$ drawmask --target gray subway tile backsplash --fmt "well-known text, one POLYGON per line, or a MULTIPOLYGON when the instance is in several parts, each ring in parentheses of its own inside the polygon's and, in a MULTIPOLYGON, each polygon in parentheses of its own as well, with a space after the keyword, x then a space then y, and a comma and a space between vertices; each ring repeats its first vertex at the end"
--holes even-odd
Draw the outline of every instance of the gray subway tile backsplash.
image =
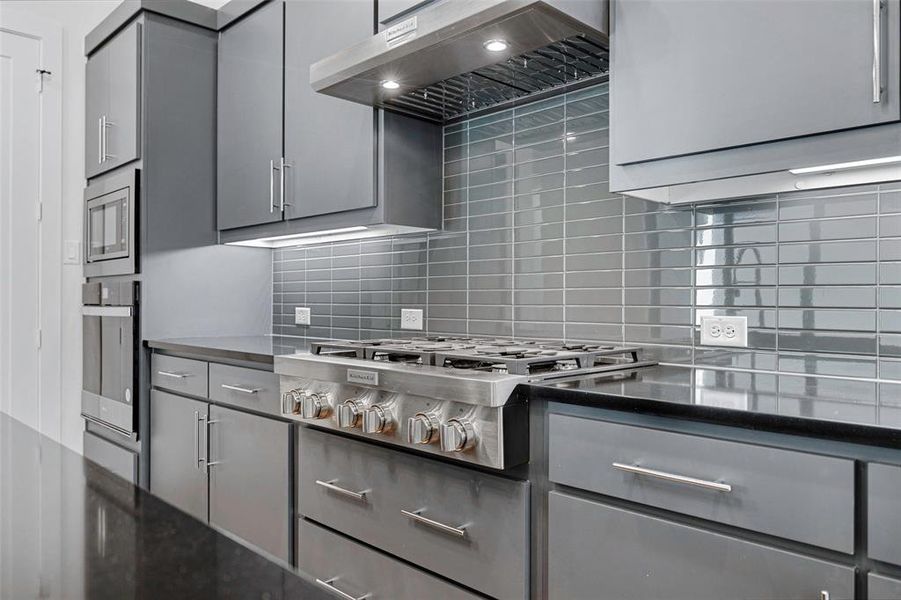
MULTIPOLYGON (((429 333, 511 336, 643 344, 648 358, 700 367, 713 374, 722 369, 774 372, 733 375, 768 379, 780 392, 797 400, 796 412, 804 414, 810 394, 836 397, 836 410, 869 411, 877 390, 898 395, 901 387, 901 188, 898 183, 773 195, 675 208, 611 193, 607 184, 608 139, 607 87, 603 84, 445 128, 444 232, 273 251, 273 332, 284 335, 362 338, 419 334, 399 330, 400 307, 423 308, 429 333), (748 316, 750 349, 701 347, 697 327, 701 316, 715 314, 748 316), (294 306, 311 306, 314 326, 302 328, 293 324, 294 306)), ((863 412, 847 418, 867 420, 863 412)))

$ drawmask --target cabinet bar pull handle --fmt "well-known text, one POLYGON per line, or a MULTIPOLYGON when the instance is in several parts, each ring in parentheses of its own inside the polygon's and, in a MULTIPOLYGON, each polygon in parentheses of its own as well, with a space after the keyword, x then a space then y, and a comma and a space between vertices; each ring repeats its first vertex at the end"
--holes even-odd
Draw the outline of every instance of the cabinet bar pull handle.
POLYGON ((199 429, 200 415, 199 411, 194 411, 194 423, 193 421, 194 434, 193 438, 194 444, 194 468, 199 469, 200 462, 199 441, 200 436, 199 433, 199 429))
POLYGON ((364 600, 371 597, 371 593, 367 593, 361 596, 356 597, 337 588, 333 583, 337 581, 338 577, 334 577, 329 579, 323 580, 318 578, 314 579, 317 584, 344 600, 364 600))
POLYGON ((414 511, 409 511, 401 509, 401 513, 412 520, 453 536, 462 538, 466 536, 466 531, 465 526, 455 527, 425 517, 420 514, 426 510, 422 509, 414 511))
POLYGON ((221 388, 225 389, 244 393, 249 394, 255 394, 261 391, 257 388, 248 388, 235 385, 225 384, 221 384, 221 388))
POLYGON ((336 478, 328 481, 316 480, 315 483, 320 486, 326 489, 354 499, 360 501, 366 502, 366 495, 371 491, 368 489, 357 492, 335 485, 338 480, 336 478))
POLYGON ((270 179, 269 200, 270 214, 274 213, 275 206, 274 189, 274 172, 276 169, 274 160, 270 160, 270 170, 269 168, 270 179))
POLYGON ((221 464, 222 461, 211 461, 210 451, 211 447, 210 440, 210 426, 220 422, 219 420, 211 419, 210 420, 209 415, 204 415, 205 425, 205 435, 204 446, 206 455, 204 460, 206 473, 209 474, 211 466, 221 464))
POLYGON ((158 375, 172 378, 181 379, 187 378, 192 374, 188 373, 181 373, 166 371, 158 370, 157 373, 158 375))
POLYGON ((281 156, 280 163, 280 210, 284 211, 285 207, 289 205, 285 200, 286 188, 286 169, 291 168, 290 164, 286 162, 285 158, 281 156))
POLYGON ((209 448, 208 429, 208 414, 199 414, 199 428, 203 431, 203 435, 201 439, 201 446, 203 449, 203 456, 198 457, 198 468, 208 471, 209 448))
POLYGON ((727 493, 732 491, 732 486, 728 484, 689 477, 646 468, 635 465, 613 462, 612 467, 616 469, 634 474, 697 487, 714 491, 727 493))
POLYGON ((882 99, 882 75, 881 71, 882 51, 882 22, 883 0, 873 0, 873 57, 872 80, 872 99, 873 103, 880 103, 882 99))
POLYGON ((103 142, 104 134, 104 117, 98 117, 98 164, 102 165, 105 158, 105 154, 103 142))

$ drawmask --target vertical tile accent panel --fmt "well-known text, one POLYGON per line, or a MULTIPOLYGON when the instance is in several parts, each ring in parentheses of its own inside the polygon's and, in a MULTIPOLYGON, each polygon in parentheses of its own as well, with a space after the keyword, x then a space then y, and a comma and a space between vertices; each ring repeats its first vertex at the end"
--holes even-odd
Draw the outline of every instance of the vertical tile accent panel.
POLYGON ((273 251, 273 332, 283 335, 364 338, 420 334, 400 330, 400 308, 422 308, 428 333, 524 337, 641 344, 657 360, 705 368, 775 372, 786 391, 801 398, 824 377, 841 381, 886 380, 895 384, 857 386, 854 403, 866 402, 871 389, 897 390, 901 381, 901 183, 782 194, 674 208, 608 192, 608 99, 606 83, 445 127, 443 232, 273 251), (730 350, 699 345, 699 317, 715 314, 747 316, 750 348, 730 350), (314 323, 309 327, 294 326, 294 306, 311 306, 314 323))

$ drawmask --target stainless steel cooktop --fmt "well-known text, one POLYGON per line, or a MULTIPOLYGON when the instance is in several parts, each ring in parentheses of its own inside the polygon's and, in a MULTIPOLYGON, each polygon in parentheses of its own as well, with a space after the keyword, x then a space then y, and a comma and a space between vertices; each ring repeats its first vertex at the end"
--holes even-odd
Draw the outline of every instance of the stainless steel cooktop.
POLYGON ((314 342, 310 354, 276 357, 274 370, 281 375, 282 414, 315 427, 334 430, 460 461, 503 469, 528 461, 528 409, 513 391, 522 383, 597 374, 655 364, 639 361, 639 347, 495 338, 429 336, 404 339, 314 342))

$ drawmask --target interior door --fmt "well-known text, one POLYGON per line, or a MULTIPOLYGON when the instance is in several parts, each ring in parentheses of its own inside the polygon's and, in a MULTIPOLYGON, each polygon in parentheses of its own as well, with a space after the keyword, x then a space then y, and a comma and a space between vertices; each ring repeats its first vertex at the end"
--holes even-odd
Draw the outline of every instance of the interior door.
POLYGON ((107 117, 106 145, 107 159, 103 166, 104 171, 123 165, 140 157, 140 118, 141 46, 141 23, 133 23, 108 42, 101 52, 107 53, 109 74, 109 105, 107 117))
POLYGON ((291 450, 290 446, 291 424, 214 405, 210 407, 210 522, 288 562, 290 555, 291 508, 290 465, 291 450))
POLYGON ((613 3, 611 90, 612 158, 617 165, 897 121, 901 118, 899 87, 901 76, 901 13, 898 0, 886 0, 884 9, 874 12, 879 0, 733 0, 725 3, 706 0, 618 0, 613 3), (874 94, 874 53, 879 55, 883 92, 874 94))
POLYGON ((150 491, 164 500, 203 521, 208 520, 208 480, 203 459, 207 456, 205 422, 209 417, 209 404, 152 389, 151 393, 150 456, 150 491))
POLYGON ((277 198, 279 181, 275 170, 282 156, 283 48, 283 2, 270 2, 220 33, 218 67, 218 229, 227 229, 278 221, 283 218, 277 198))
POLYGON ((315 92, 310 85, 309 72, 311 64, 373 35, 374 3, 369 0, 312 0, 303 2, 287 2, 285 8, 285 157, 291 166, 286 173, 287 184, 285 218, 293 219, 369 207, 376 205, 374 189, 375 158, 374 135, 375 130, 374 109, 315 92))

